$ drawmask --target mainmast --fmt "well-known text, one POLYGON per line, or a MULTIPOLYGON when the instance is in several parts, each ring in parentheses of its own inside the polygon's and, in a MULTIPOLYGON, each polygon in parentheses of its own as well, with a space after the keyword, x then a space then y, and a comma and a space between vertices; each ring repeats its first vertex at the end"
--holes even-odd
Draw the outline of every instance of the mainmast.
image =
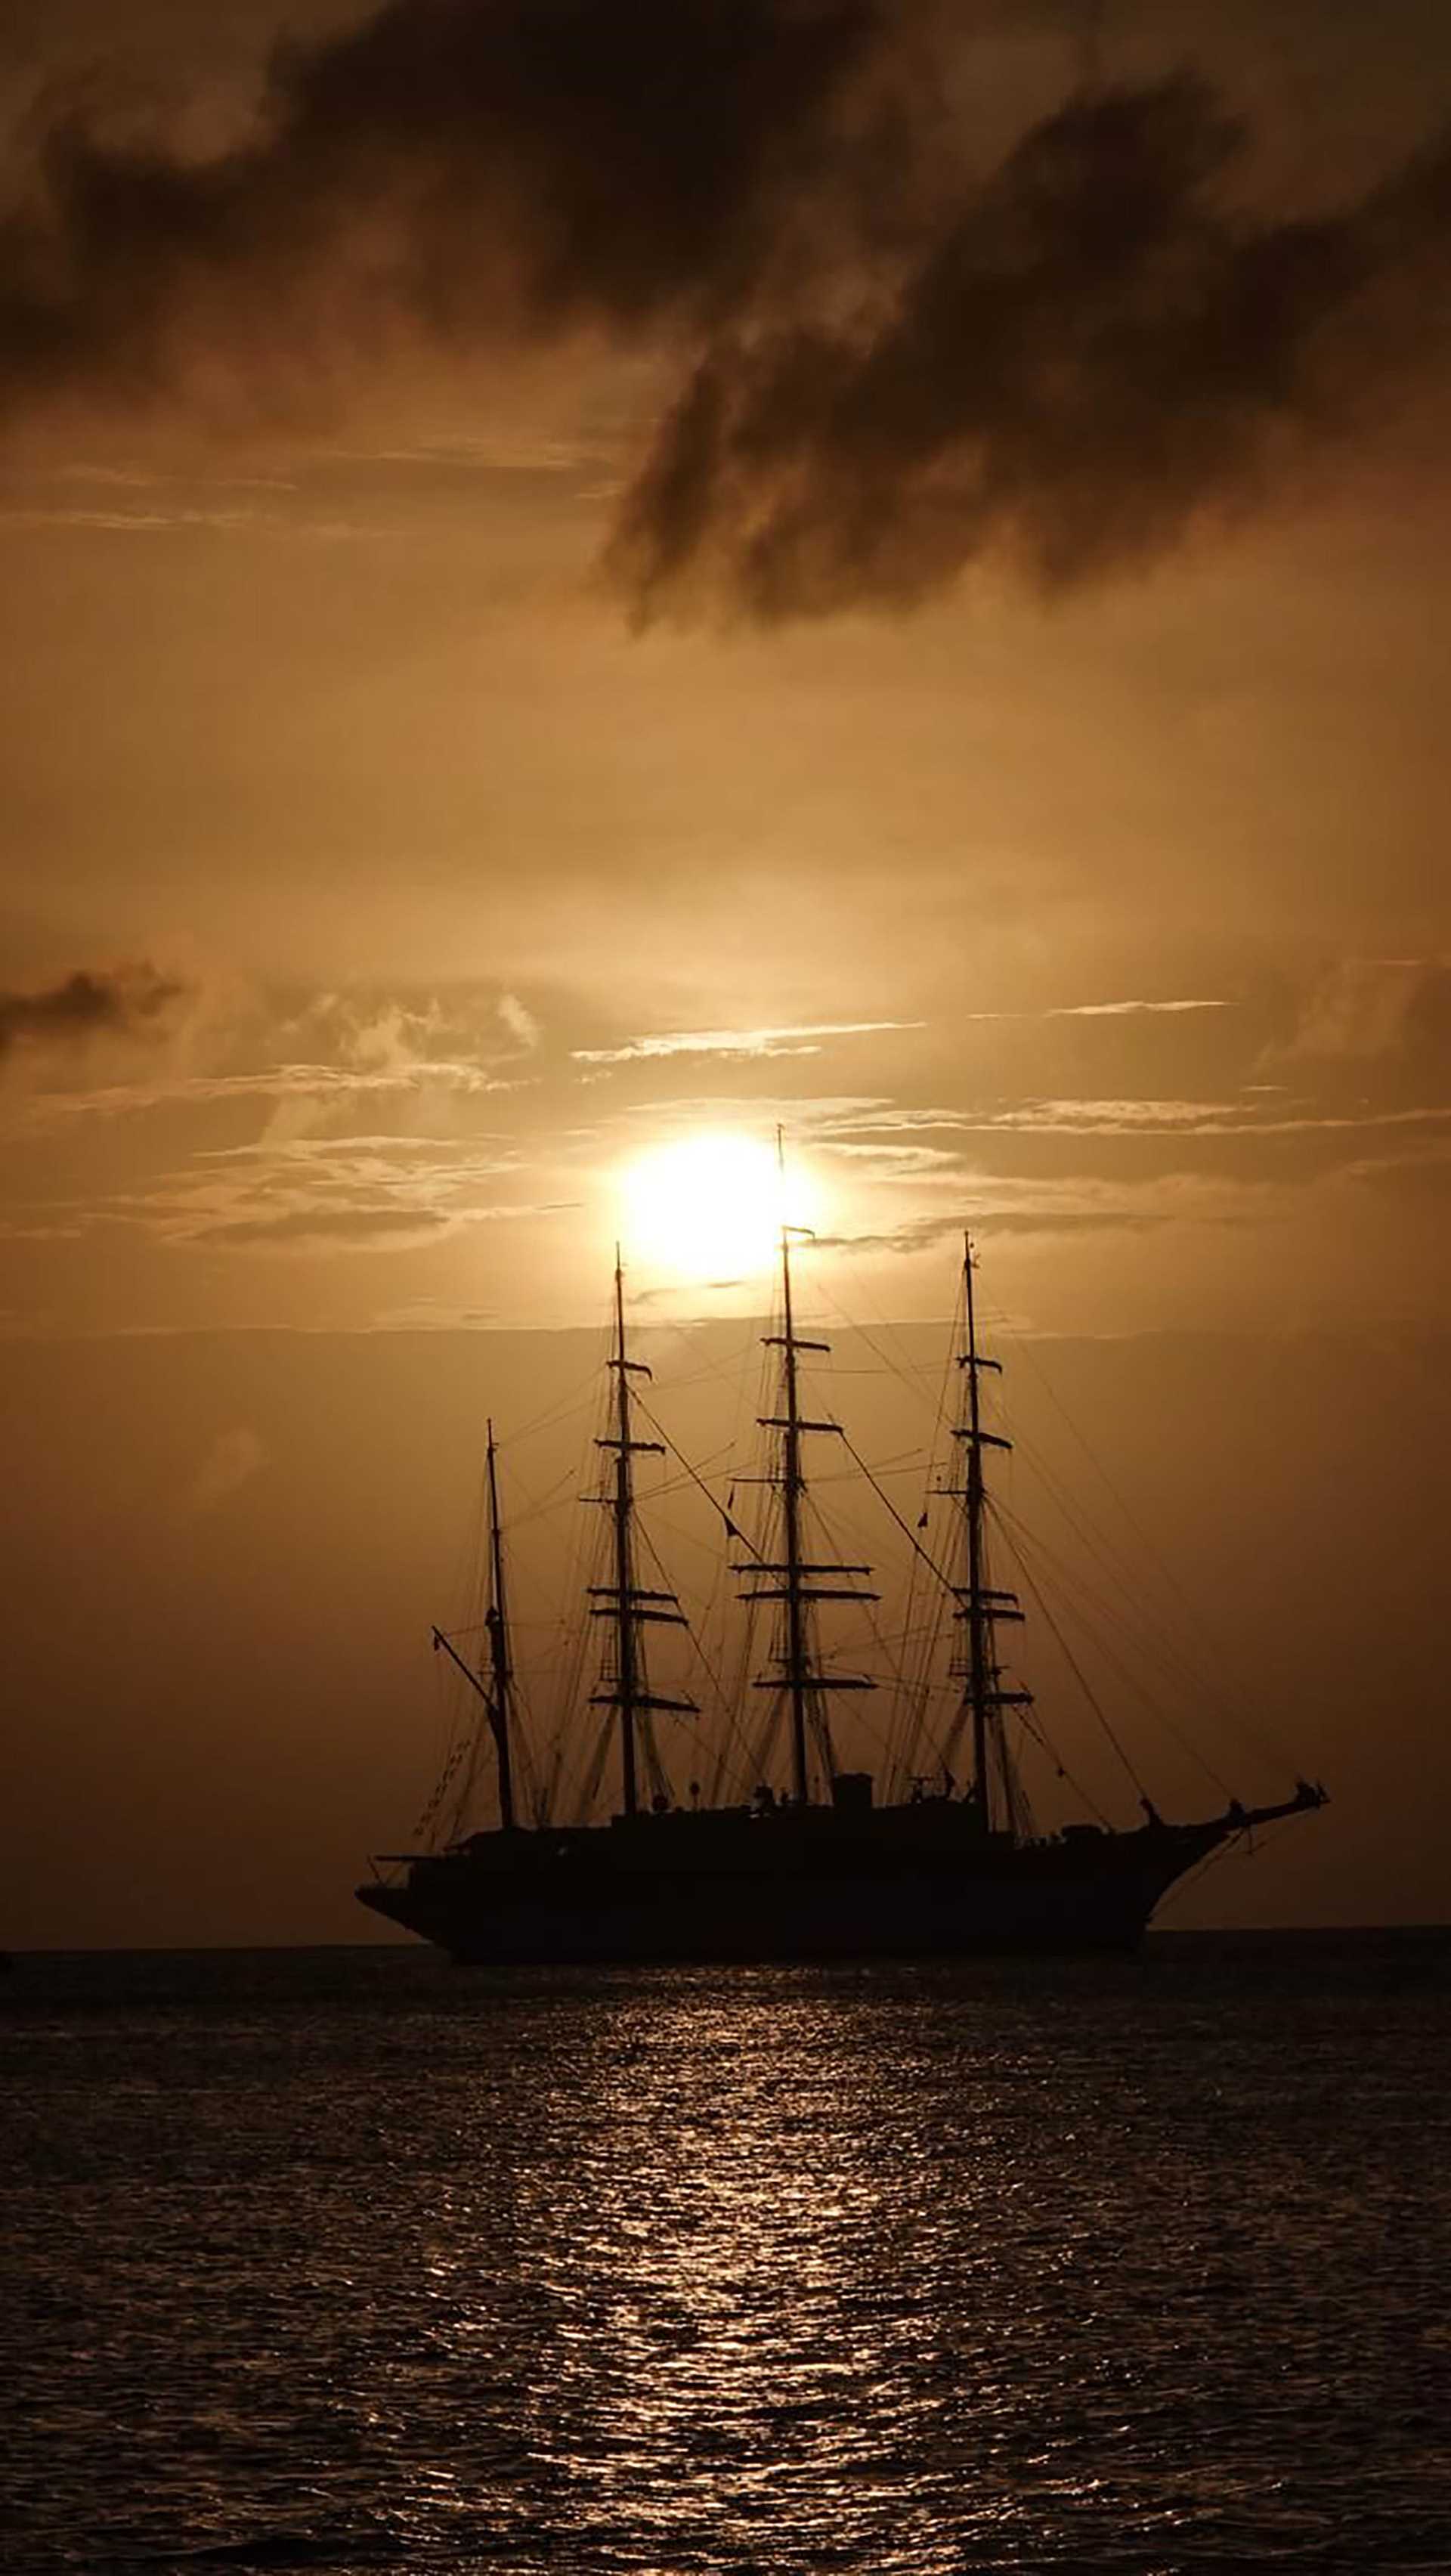
POLYGON ((782 1351, 782 1413, 759 1419, 760 1427, 780 1434, 777 1472, 768 1479, 781 1495, 784 1556, 781 1562, 756 1561, 732 1570, 754 1581, 740 1596, 746 1602, 776 1601, 784 1605, 783 1638, 779 1672, 756 1680, 757 1689, 787 1690, 791 1709, 793 1797, 799 1807, 809 1803, 808 1717, 820 1742, 829 1783, 835 1765, 821 1694, 831 1690, 870 1690, 876 1686, 869 1677, 831 1675, 822 1670, 816 1655, 811 1610, 815 1603, 835 1600, 872 1601, 879 1596, 848 1586, 822 1584, 820 1577, 867 1575, 868 1565, 806 1560, 801 1553, 805 1479, 802 1466, 802 1434, 840 1432, 837 1423, 804 1418, 799 1406, 798 1353, 828 1353, 830 1345, 795 1333, 790 1258, 791 1237, 809 1230, 781 1225, 783 1333, 764 1337, 764 1346, 782 1351), (758 1577, 779 1578, 762 1585, 758 1577))
POLYGON ((657 1695, 650 1690, 641 1628, 644 1623, 687 1625, 673 1592, 643 1589, 635 1582, 633 1456, 644 1453, 663 1454, 663 1443, 633 1437, 631 1377, 651 1377, 649 1367, 626 1356, 622 1266, 617 1246, 614 1280, 615 1343, 608 1365, 615 1375, 614 1432, 595 1441, 598 1448, 615 1453, 611 1488, 599 1497, 612 1514, 612 1582, 589 1587, 593 1616, 611 1620, 614 1631, 613 1670, 592 1697, 591 1705, 616 1708, 619 1719, 623 1813, 630 1818, 638 1812, 637 1721, 656 1709, 695 1714, 698 1706, 692 1699, 657 1695))
POLYGON ((984 1836, 993 1829, 989 1752, 996 1750, 1006 1780, 1007 1766, 1002 1750, 1000 1711, 1004 1706, 1029 1704, 1031 1693, 1001 1687, 994 1629, 999 1621, 1022 1622, 1023 1615, 1015 1593, 992 1587, 987 1580, 986 1511, 987 1501, 983 1462, 985 1450, 1011 1451, 1012 1441, 983 1429, 980 1378, 985 1371, 1000 1375, 1000 1363, 979 1353, 976 1342, 973 1250, 969 1233, 964 1234, 965 1348, 957 1354, 957 1366, 965 1377, 966 1408, 952 1435, 966 1451, 966 1483, 946 1489, 964 1503, 967 1583, 954 1588, 959 1605, 954 1615, 967 1628, 967 1657, 954 1668, 965 1683, 961 1712, 972 1720, 973 1776, 968 1795, 984 1836))

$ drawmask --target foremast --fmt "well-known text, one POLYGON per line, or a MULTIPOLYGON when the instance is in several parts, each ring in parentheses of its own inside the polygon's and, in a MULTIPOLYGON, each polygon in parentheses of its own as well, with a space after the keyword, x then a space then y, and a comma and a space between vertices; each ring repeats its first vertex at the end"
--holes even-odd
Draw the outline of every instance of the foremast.
POLYGON ((614 1279, 614 1346, 607 1365, 614 1375, 613 1430, 596 1440, 596 1447, 613 1456, 613 1469, 598 1500, 611 1514, 611 1582, 588 1587, 592 1616, 611 1623, 612 1647, 599 1688, 592 1694, 591 1705, 617 1712, 624 1816, 633 1818, 639 1810, 639 1754, 642 1728, 647 1752, 651 1750, 647 1721, 654 1711, 697 1714, 697 1703, 691 1698, 658 1694, 650 1687, 643 1629, 648 1624, 684 1627, 688 1624, 674 1592, 644 1588, 637 1581, 633 1460, 641 1454, 663 1454, 664 1443, 634 1436, 631 1378, 651 1378, 649 1367, 627 1356, 621 1258, 617 1246, 614 1279))
POLYGON ((1004 1708, 1031 1705, 1031 1692, 1003 1685, 995 1631, 1002 1622, 1021 1623, 1024 1616, 1016 1594, 989 1583, 985 1452, 1011 1452, 1012 1441, 983 1427, 981 1381, 985 1374, 1001 1374, 1001 1365, 978 1349, 974 1292, 974 1255, 970 1234, 963 1233, 963 1346, 955 1356, 963 1393, 952 1435, 964 1460, 963 1481, 943 1489, 961 1503, 965 1582, 954 1585, 955 1619, 964 1629, 964 1648, 950 1668, 964 1684, 953 1740, 971 1723, 973 1774, 966 1796, 985 1838, 997 1825, 992 1779, 995 1769, 1002 1784, 1006 1830, 1018 1830, 1020 1798, 1001 1723, 1004 1708))
POLYGON ((830 1793, 836 1764, 825 1703, 828 1692, 873 1690, 870 1677, 829 1673, 820 1662, 813 1611, 818 1603, 840 1601, 871 1602, 879 1597, 844 1579, 869 1575, 869 1565, 806 1558, 803 1552, 806 1485, 802 1448, 804 1434, 841 1434, 837 1423, 805 1417, 800 1406, 798 1355, 829 1353, 830 1344, 800 1335, 795 1330, 790 1256, 792 1235, 806 1236, 808 1229, 783 1224, 780 1232, 783 1331, 763 1337, 763 1346, 781 1352, 779 1412, 758 1418, 758 1427, 776 1435, 774 1464, 766 1479, 779 1496, 783 1553, 779 1560, 756 1559, 731 1569, 748 1583, 738 1596, 746 1603, 780 1604, 781 1622, 777 1671, 756 1678, 753 1688, 787 1694, 791 1719, 792 1795, 798 1808, 810 1804, 809 1743, 814 1738, 830 1793))

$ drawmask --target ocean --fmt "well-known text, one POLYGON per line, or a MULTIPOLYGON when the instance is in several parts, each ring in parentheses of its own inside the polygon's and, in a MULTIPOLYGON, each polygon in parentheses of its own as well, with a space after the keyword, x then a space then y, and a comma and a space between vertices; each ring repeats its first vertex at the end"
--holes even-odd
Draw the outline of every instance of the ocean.
POLYGON ((1215 2570, 1451 2569, 1451 1932, 1153 1936, 1136 1961, 1030 1966, 469 1973, 419 1949, 23 1956, 0 1985, 0 2149, 6 2244, 0 2299, 0 2560, 8 2576, 246 2569, 561 2576, 909 2576, 1003 2569, 1132 2576, 1215 2570))

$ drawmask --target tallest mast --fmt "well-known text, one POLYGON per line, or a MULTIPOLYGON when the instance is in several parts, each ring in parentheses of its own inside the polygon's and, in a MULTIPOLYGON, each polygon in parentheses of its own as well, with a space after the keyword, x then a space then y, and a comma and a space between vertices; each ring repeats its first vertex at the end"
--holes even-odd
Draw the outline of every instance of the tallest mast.
POLYGON ((783 1556, 779 1562, 757 1561, 733 1569, 752 1583, 739 1597, 748 1602, 772 1601, 783 1605, 778 1671, 756 1682, 757 1689, 785 1690, 790 1706, 793 1798, 799 1808, 810 1803, 808 1724, 818 1734, 829 1785, 835 1767, 822 1697, 829 1690, 869 1690, 876 1685, 867 1677, 829 1674, 821 1668, 814 1641, 812 1607, 821 1601, 874 1601, 878 1596, 846 1584, 823 1583, 822 1577, 866 1576, 870 1566, 807 1559, 802 1555, 805 1481, 802 1465, 802 1434, 840 1432, 837 1423, 803 1417, 799 1400, 798 1354, 828 1352, 830 1344, 797 1335, 794 1323, 790 1254, 791 1236, 808 1230, 783 1223, 781 1233, 783 1332, 764 1337, 766 1347, 781 1351, 781 1412, 760 1419, 760 1426, 779 1435, 778 1466, 771 1480, 780 1495, 783 1556))
POLYGON ((613 1669, 592 1697, 593 1705, 612 1707, 618 1711, 623 1813, 632 1818, 638 1811, 638 1724, 658 1709, 687 1715, 698 1713, 693 1699, 657 1695, 650 1689, 641 1627, 646 1623, 686 1626, 686 1621, 673 1592, 644 1589, 635 1581, 633 1458, 642 1453, 663 1454, 663 1443, 633 1437, 631 1376, 650 1377, 648 1365, 628 1358, 626 1350, 622 1266, 617 1246, 614 1280, 614 1348, 608 1364, 615 1376, 614 1431, 595 1445, 614 1454, 614 1472, 599 1500, 611 1511, 613 1582, 589 1587, 593 1616, 609 1619, 614 1631, 613 1669))

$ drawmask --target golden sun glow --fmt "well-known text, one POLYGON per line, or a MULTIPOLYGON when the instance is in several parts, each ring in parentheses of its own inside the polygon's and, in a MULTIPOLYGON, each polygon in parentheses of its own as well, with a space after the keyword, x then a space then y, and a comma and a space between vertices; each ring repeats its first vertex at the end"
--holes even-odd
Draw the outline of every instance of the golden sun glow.
POLYGON ((814 1227, 820 1220, 820 1194, 810 1175, 796 1164, 780 1170, 775 1148, 763 1140, 727 1131, 703 1131, 642 1153, 622 1173, 622 1236, 625 1255, 653 1269, 702 1282, 732 1282, 769 1271, 776 1257, 782 1223, 814 1227))

